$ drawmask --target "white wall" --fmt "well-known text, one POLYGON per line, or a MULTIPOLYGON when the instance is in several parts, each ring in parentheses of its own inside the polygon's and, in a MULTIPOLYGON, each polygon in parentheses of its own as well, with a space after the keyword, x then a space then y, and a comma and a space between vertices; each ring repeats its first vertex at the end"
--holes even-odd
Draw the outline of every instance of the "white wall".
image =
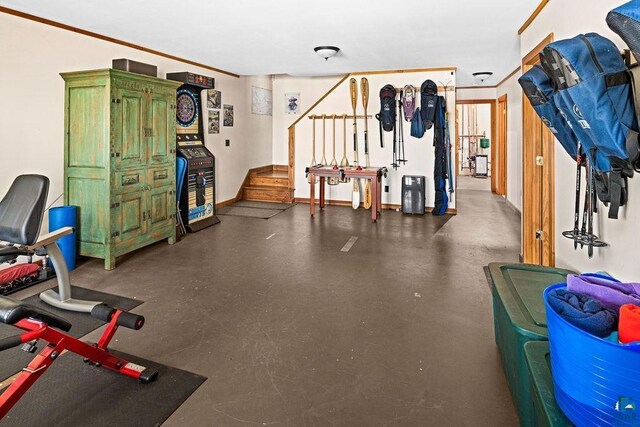
MULTIPOLYGON (((392 132, 384 132, 385 144, 384 148, 380 148, 380 142, 378 122, 374 117, 368 120, 369 132, 370 164, 374 166, 388 166, 389 173, 382 185, 390 185, 390 192, 382 195, 383 203, 400 205, 401 179, 402 175, 424 175, 427 179, 427 206, 433 206, 433 130, 427 131, 422 139, 417 139, 410 136, 410 122, 403 122, 407 164, 394 171, 390 166, 392 159, 392 132)), ((284 115, 284 106, 277 106, 284 103, 284 94, 288 92, 300 92, 303 104, 301 108, 302 112, 318 99, 339 81, 340 77, 326 78, 297 78, 276 76, 274 85, 274 164, 287 164, 288 143, 287 134, 288 127, 298 116, 284 115)), ((434 72, 383 74, 367 75, 370 88, 370 98, 367 113, 373 116, 380 110, 379 91, 385 84, 392 84, 397 87, 412 84, 419 87, 426 78, 455 86, 455 73, 447 71, 434 72)), ((305 168, 310 164, 312 156, 312 120, 305 118, 296 125, 295 174, 295 198, 309 198, 309 186, 305 177, 305 168)), ((352 114, 348 78, 316 107, 310 114, 352 114)), ((344 184, 334 187, 327 187, 326 198, 332 200, 351 201, 351 184, 344 184)), ((358 134, 360 163, 364 165, 364 120, 358 119, 358 134)), ((319 163, 322 156, 322 120, 316 122, 316 159, 319 163)), ((347 158, 353 163, 353 130, 352 121, 347 120, 347 158)), ((342 157, 342 121, 337 121, 336 126, 337 141, 336 156, 338 163, 342 157)), ((331 162, 331 121, 327 119, 327 160, 331 162)), ((455 102, 455 92, 451 90, 448 93, 448 111, 454 112, 455 102)), ((363 114, 360 92, 358 98, 357 114, 363 114)), ((451 200, 448 207, 455 208, 455 200, 451 200)), ((362 76, 357 75, 358 87, 362 76)), ((453 113, 450 118, 453 125, 453 113)))
POLYGON ((220 135, 206 135, 206 145, 217 157, 217 202, 234 198, 249 168, 271 163, 272 117, 251 115, 250 111, 251 85, 271 88, 271 78, 236 78, 118 45, 9 15, 0 13, 0 94, 0 146, 1 152, 0 195, 4 194, 17 174, 38 173, 48 176, 51 181, 49 196, 50 203, 63 192, 63 152, 64 82, 58 73, 63 72, 111 67, 111 59, 126 58, 157 65, 159 77, 168 72, 189 71, 215 77, 216 88, 222 91, 222 103, 234 105, 235 120, 234 127, 220 126, 220 135), (231 139, 230 147, 224 147, 224 139, 231 139))
POLYGON ((520 212, 522 208, 522 91, 517 79, 522 75, 518 72, 503 83, 497 87, 497 97, 507 94, 507 200, 520 212))
MULTIPOLYGON (((574 251, 572 241, 562 237, 560 232, 573 228, 575 164, 558 144, 555 151, 556 211, 556 265, 563 267, 569 267, 581 271, 593 271, 604 270, 621 279, 638 281, 640 277, 640 265, 637 261, 638 257, 637 237, 640 232, 640 179, 633 179, 629 181, 630 191, 628 206, 621 209, 619 220, 611 220, 606 217, 607 208, 602 207, 594 222, 595 233, 610 245, 607 249, 596 249, 593 259, 589 260, 585 250, 574 251)), ((626 2, 617 0, 564 0, 549 2, 542 12, 529 28, 521 36, 521 52, 523 57, 549 34, 553 32, 555 40, 572 37, 580 33, 597 32, 611 39, 621 48, 625 47, 621 40, 609 30, 605 22, 605 17, 609 10, 626 2)))
POLYGON ((301 116, 297 115, 285 114, 285 93, 300 93, 299 104, 299 108, 300 114, 304 112, 315 102, 327 92, 343 77, 341 76, 313 77, 309 78, 299 78, 283 75, 274 76, 273 83, 273 94, 274 98, 273 113, 273 164, 278 165, 288 165, 288 127, 301 116))
POLYGON ((491 87, 479 87, 477 88, 466 88, 456 89, 456 100, 464 100, 487 99, 496 99, 496 89, 491 87))

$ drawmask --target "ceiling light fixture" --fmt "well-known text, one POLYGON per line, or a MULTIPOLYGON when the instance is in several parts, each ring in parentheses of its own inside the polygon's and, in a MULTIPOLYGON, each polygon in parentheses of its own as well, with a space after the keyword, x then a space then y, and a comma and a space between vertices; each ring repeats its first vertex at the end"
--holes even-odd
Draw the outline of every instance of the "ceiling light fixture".
POLYGON ((326 60, 327 60, 337 54, 340 49, 338 47, 332 46, 319 46, 314 48, 314 51, 319 55, 326 60))
POLYGON ((478 79, 482 83, 487 79, 493 75, 493 72, 485 71, 481 72, 476 72, 472 74, 474 77, 478 79))

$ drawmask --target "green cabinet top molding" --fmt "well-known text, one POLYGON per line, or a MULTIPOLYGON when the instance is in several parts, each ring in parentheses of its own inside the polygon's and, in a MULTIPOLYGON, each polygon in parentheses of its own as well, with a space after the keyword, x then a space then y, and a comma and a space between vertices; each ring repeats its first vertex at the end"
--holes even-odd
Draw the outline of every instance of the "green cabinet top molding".
POLYGON ((77 234, 80 255, 105 259, 105 269, 114 269, 116 257, 165 238, 172 244, 175 239, 176 190, 175 181, 175 142, 176 138, 175 107, 176 89, 181 83, 112 69, 60 73, 65 82, 65 129, 64 182, 65 204, 79 206, 79 217, 77 234))

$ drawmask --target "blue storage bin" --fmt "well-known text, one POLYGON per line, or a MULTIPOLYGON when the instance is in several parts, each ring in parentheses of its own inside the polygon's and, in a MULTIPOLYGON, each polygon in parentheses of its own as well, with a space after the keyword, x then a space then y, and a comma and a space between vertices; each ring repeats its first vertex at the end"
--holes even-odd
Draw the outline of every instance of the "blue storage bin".
POLYGON ((548 304, 548 293, 554 289, 567 288, 565 283, 548 286, 543 295, 546 311, 555 397, 559 406, 568 418, 578 426, 640 426, 640 344, 625 345, 596 337, 570 324, 554 311, 548 304))
MULTIPOLYGON (((77 206, 62 206, 49 209, 49 231, 51 232, 67 226, 75 228, 77 227, 77 206)), ((62 253, 66 263, 68 271, 74 271, 76 264, 77 249, 76 246, 76 233, 74 232, 56 241, 62 253)))

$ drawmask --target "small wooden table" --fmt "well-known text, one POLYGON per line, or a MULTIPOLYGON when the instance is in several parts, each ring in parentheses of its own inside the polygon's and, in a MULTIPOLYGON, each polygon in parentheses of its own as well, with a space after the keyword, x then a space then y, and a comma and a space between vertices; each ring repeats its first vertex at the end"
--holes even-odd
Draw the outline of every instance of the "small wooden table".
MULTIPOLYGON (((381 213, 382 177, 387 175, 387 167, 363 167, 359 170, 354 167, 342 168, 335 169, 330 166, 316 166, 312 167, 307 167, 306 172, 310 179, 310 213, 312 217, 315 213, 315 181, 318 176, 320 185, 319 190, 319 206, 322 210, 325 205, 325 190, 326 178, 331 177, 359 179, 366 179, 371 180, 372 200, 371 213, 372 221, 376 222, 381 213)), ((363 199, 362 194, 365 188, 361 188, 361 200, 363 199)))

